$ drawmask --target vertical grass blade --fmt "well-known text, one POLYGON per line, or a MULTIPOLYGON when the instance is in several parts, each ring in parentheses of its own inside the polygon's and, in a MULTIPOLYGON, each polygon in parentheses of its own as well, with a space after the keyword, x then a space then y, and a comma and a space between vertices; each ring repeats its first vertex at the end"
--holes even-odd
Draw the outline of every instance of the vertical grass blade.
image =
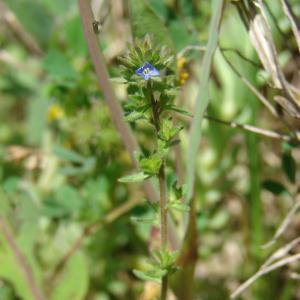
POLYGON ((206 51, 202 62, 201 71, 199 74, 199 81, 200 81, 198 94, 197 95, 197 99, 194 116, 191 127, 190 133, 189 146, 187 151, 186 168, 186 178, 187 190, 186 201, 190 203, 193 193, 195 175, 196 161, 198 149, 201 138, 201 126, 205 111, 209 103, 209 80, 213 57, 218 44, 219 29, 221 21, 224 4, 224 0, 214 0, 212 3, 212 8, 213 14, 210 25, 209 34, 209 38, 206 51))

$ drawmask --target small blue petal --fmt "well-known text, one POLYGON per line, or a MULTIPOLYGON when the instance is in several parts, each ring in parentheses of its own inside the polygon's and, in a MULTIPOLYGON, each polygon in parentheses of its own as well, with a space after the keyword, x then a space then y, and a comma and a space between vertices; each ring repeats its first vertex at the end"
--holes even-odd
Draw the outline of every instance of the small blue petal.
POLYGON ((145 62, 142 66, 135 71, 136 74, 144 78, 145 80, 149 80, 152 77, 161 75, 160 74, 160 73, 154 66, 147 62, 145 62))

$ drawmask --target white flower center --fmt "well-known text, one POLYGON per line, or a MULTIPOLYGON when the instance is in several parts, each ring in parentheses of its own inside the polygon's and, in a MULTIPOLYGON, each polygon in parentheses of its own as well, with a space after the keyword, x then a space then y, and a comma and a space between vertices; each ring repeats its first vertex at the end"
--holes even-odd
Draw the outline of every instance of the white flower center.
POLYGON ((144 76, 145 75, 149 74, 151 70, 149 69, 151 68, 145 68, 143 71, 144 76))

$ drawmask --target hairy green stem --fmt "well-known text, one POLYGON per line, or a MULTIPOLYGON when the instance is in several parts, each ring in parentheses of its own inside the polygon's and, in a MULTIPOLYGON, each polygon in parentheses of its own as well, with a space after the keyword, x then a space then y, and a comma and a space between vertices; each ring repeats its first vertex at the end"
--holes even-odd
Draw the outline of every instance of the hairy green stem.
MULTIPOLYGON (((167 215, 168 217, 167 208, 167 195, 166 186, 165 173, 165 169, 164 162, 163 162, 160 168, 158 176, 159 180, 160 194, 160 204, 161 226, 161 250, 164 251, 167 247, 168 236, 167 215)), ((168 275, 166 275, 162 278, 161 291, 161 300, 163 300, 167 299, 168 281, 168 275)))
POLYGON ((167 227, 167 195, 166 186, 165 173, 165 169, 164 162, 163 162, 160 168, 158 176, 159 180, 160 194, 160 202, 161 222, 161 247, 164 251, 167 247, 168 228, 167 227))
MULTIPOLYGON (((167 197, 167 193, 165 173, 165 161, 163 160, 158 174, 160 194, 160 216, 161 226, 160 230, 161 236, 161 250, 164 251, 168 248, 168 225, 167 197)), ((160 129, 160 111, 159 102, 156 101, 153 94, 151 90, 151 85, 147 85, 150 91, 150 98, 151 102, 152 114, 153 119, 152 120, 156 130, 156 134, 157 140, 159 139, 160 129)), ((168 275, 166 275, 162 278, 161 289, 161 300, 167 300, 168 282, 168 275)))

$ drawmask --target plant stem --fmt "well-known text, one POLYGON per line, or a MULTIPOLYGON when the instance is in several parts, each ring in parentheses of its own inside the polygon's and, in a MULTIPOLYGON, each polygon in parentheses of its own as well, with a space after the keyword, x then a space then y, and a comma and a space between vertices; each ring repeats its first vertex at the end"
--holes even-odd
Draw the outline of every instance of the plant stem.
MULTIPOLYGON (((163 160, 158 174, 160 194, 160 216, 161 226, 160 230, 161 236, 161 251, 165 251, 168 247, 168 237, 167 214, 168 216, 167 207, 167 191, 166 187, 165 168, 165 161, 163 160)), ((153 94, 151 90, 151 86, 149 84, 148 87, 150 92, 151 108, 152 108, 153 124, 155 127, 157 140, 159 139, 160 127, 160 111, 159 102, 156 101, 153 94)), ((168 275, 166 275, 162 278, 161 289, 161 300, 167 300, 168 282, 168 275)))
MULTIPOLYGON (((168 234, 167 217, 167 195, 166 186, 165 173, 165 169, 164 162, 163 162, 160 168, 158 176, 159 180, 160 194, 160 203, 161 225, 161 250, 163 251, 167 249, 168 234)), ((167 298, 168 284, 168 275, 166 275, 162 278, 161 291, 161 300, 166 300, 167 298)))
POLYGON ((166 249, 167 247, 167 239, 168 235, 167 224, 167 197, 166 186, 165 173, 165 169, 164 162, 163 162, 161 167, 160 168, 158 176, 159 180, 160 194, 160 202, 161 222, 161 246, 162 250, 166 249))

